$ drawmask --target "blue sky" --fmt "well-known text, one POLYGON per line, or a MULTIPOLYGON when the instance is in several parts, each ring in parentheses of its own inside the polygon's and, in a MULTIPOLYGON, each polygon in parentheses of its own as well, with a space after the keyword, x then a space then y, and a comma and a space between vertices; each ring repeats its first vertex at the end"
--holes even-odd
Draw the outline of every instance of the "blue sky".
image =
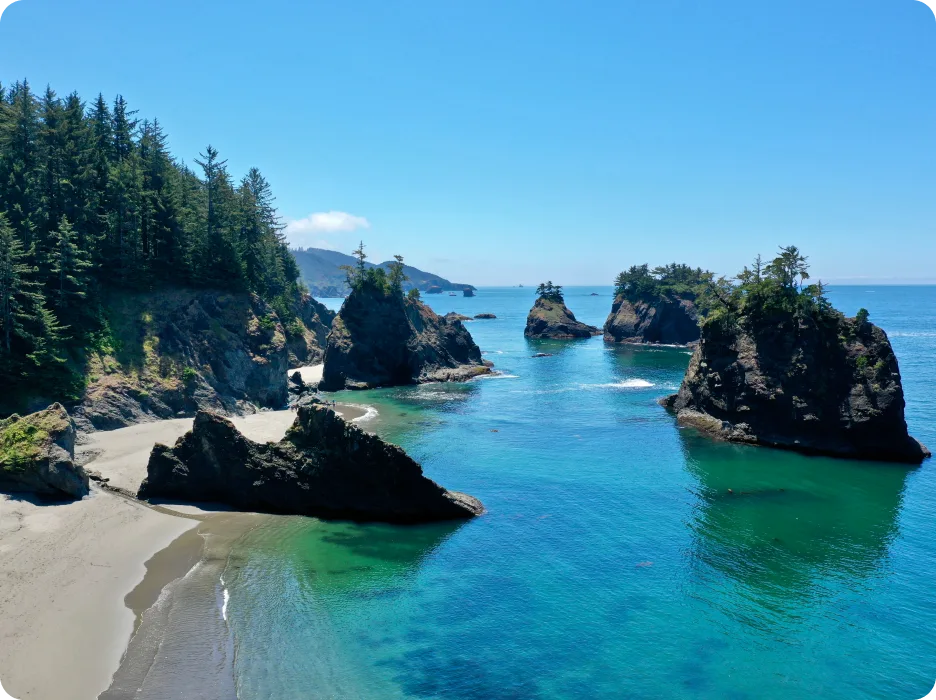
POLYGON ((609 283, 617 271, 633 263, 681 261, 731 274, 758 253, 770 254, 779 244, 796 243, 811 257, 814 274, 831 281, 936 281, 936 18, 917 0, 674 1, 620 0, 614 2, 488 1, 315 2, 190 0, 21 0, 7 8, 0 22, 0 81, 28 78, 36 87, 91 96, 123 94, 142 117, 158 117, 167 129, 174 154, 190 162, 209 142, 219 149, 236 177, 255 164, 271 181, 296 243, 349 250, 363 237, 375 259, 402 253, 410 264, 476 284, 531 284, 546 278, 565 284, 609 283))

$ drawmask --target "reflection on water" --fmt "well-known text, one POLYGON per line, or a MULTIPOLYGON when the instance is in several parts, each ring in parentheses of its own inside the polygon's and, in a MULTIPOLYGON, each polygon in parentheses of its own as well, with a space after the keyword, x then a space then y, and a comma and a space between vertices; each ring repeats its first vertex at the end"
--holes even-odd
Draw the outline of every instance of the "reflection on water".
POLYGON ((902 466, 808 457, 772 449, 716 443, 690 430, 679 431, 689 472, 698 480, 698 501, 689 526, 693 533, 693 552, 698 574, 704 575, 702 564, 723 573, 743 587, 746 595, 775 611, 805 602, 801 599, 820 594, 829 580, 841 580, 853 586, 881 571, 896 533, 907 469, 902 466))

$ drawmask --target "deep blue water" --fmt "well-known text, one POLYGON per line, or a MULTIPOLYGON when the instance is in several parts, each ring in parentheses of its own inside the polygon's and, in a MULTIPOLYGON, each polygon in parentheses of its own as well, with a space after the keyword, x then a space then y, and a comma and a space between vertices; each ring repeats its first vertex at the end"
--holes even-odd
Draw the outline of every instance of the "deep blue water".
MULTIPOLYGON (((225 575, 231 595, 228 613, 236 650, 236 678, 240 700, 443 698, 455 700, 551 698, 921 698, 936 682, 936 607, 932 593, 936 572, 936 464, 927 461, 920 469, 810 457, 766 449, 717 444, 676 426, 655 400, 677 389, 690 355, 681 348, 607 348, 602 340, 532 342, 522 338, 524 319, 534 298, 531 288, 481 289, 475 298, 428 296, 436 312, 495 313, 498 319, 467 324, 474 338, 503 375, 468 383, 372 391, 339 398, 376 406, 380 414, 364 426, 407 448, 433 480, 481 498, 489 512, 468 524, 407 527, 322 522, 303 518, 272 518, 237 544, 225 575)), ((920 440, 936 448, 932 416, 936 407, 936 287, 831 288, 832 302, 850 315, 863 306, 892 339, 903 376, 910 430, 920 440)), ((601 326, 611 306, 611 288, 568 288, 567 303, 580 320, 601 326)))

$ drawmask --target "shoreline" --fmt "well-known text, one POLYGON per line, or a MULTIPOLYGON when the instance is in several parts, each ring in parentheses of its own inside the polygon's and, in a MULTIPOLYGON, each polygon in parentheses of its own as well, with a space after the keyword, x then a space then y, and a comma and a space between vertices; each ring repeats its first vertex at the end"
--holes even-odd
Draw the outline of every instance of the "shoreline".
MULTIPOLYGON (((153 609, 167 587, 185 579, 205 561, 208 534, 241 530, 246 523, 257 522, 257 514, 210 513, 193 506, 151 506, 92 485, 91 495, 79 501, 47 504, 28 496, 0 495, 0 621, 0 681, 7 692, 17 699, 93 700, 108 691, 128 657, 146 611, 153 609)), ((87 469, 98 472, 113 486, 135 493, 145 475, 149 453, 156 441, 170 444, 191 428, 192 419, 171 419, 89 434, 87 442, 76 449, 76 462, 85 456, 87 469)), ((257 442, 278 441, 292 424, 296 415, 287 411, 266 411, 230 419, 245 436, 257 442)), ((337 410, 348 422, 370 416, 369 406, 338 404, 337 410)))

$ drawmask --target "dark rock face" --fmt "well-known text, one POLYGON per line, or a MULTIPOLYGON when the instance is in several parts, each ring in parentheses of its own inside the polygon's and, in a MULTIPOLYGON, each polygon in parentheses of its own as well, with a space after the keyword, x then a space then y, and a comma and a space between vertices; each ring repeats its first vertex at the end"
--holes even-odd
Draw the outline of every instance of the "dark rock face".
POLYGON ((253 412, 253 406, 280 407, 287 402, 288 335, 272 308, 255 295, 185 290, 171 290, 154 293, 122 294, 108 301, 108 314, 114 334, 121 342, 110 354, 94 355, 89 364, 90 382, 81 403, 71 412, 82 430, 110 430, 149 420, 193 414, 201 408, 227 413, 253 412))
POLYGON ((720 439, 851 458, 919 463, 930 453, 908 434, 904 414, 904 398, 898 364, 886 334, 878 326, 842 317, 821 325, 812 319, 775 319, 756 328, 713 323, 702 326, 701 338, 678 393, 661 402, 676 412, 681 424, 692 426, 720 439))
POLYGON ((74 463, 75 427, 62 405, 57 403, 44 410, 22 417, 14 415, 0 421, 0 490, 30 492, 44 497, 55 498, 69 497, 80 498, 89 493, 89 478, 84 469, 74 463))
POLYGON ((490 371, 482 362, 480 351, 462 322, 441 317, 419 301, 368 287, 356 290, 348 297, 334 320, 325 353, 321 390, 359 389, 440 381, 463 381, 490 371))
POLYGON ((606 342, 621 343, 649 343, 679 345, 686 345, 697 342, 700 338, 699 315, 695 305, 693 295, 689 295, 662 297, 652 301, 627 299, 622 295, 617 296, 604 326, 604 338, 606 342))
POLYGON ((494 314, 490 313, 482 313, 474 316, 474 319, 485 320, 494 319, 498 318, 494 314))
POLYGON ((447 321, 451 322, 456 320, 459 321, 471 321, 473 317, 463 315, 456 312, 448 312, 444 317, 447 321))
POLYGON ((524 335, 529 338, 560 339, 588 338, 601 333, 598 328, 577 321, 572 313, 563 302, 542 297, 537 299, 528 316, 524 335))
POLYGON ((291 326, 287 325, 286 330, 287 345, 289 353, 289 362, 291 366, 303 366, 317 363, 322 361, 329 331, 335 314, 308 294, 302 294, 294 305, 294 311, 303 327, 291 326))
POLYGON ((473 297, 475 296, 474 291, 472 288, 466 287, 463 291, 463 296, 466 297, 473 297))
POLYGON ((480 502, 468 495, 448 491, 424 476, 421 467, 401 449, 346 422, 332 410, 315 404, 299 407, 295 423, 280 443, 257 444, 244 437, 225 418, 205 412, 197 413, 193 430, 180 438, 172 448, 156 444, 150 456, 147 478, 140 487, 139 497, 222 502, 241 509, 332 518, 410 523, 469 518, 484 512, 480 502))

